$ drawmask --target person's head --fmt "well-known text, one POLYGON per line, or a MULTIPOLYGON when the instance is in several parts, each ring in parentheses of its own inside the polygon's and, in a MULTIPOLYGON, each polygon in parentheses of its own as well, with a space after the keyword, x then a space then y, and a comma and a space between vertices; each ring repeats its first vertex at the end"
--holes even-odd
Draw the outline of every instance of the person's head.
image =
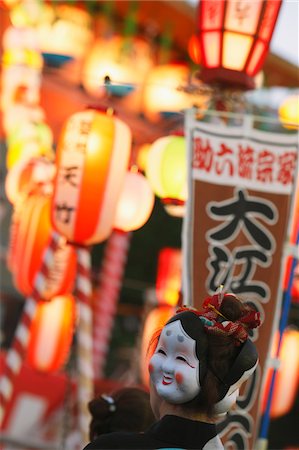
POLYGON ((220 292, 205 300, 202 312, 189 308, 182 308, 166 323, 161 332, 157 337, 155 349, 149 363, 149 369, 151 380, 157 394, 165 401, 173 405, 181 405, 188 409, 211 417, 228 411, 237 398, 239 386, 255 371, 258 360, 257 350, 248 337, 248 330, 259 326, 259 313, 252 310, 238 299, 234 294, 224 294, 220 292))
POLYGON ((134 387, 128 387, 120 389, 109 395, 104 394, 91 400, 88 404, 89 411, 92 417, 91 419, 89 432, 90 436, 90 440, 94 440, 98 436, 107 433, 118 431, 138 432, 143 431, 156 420, 155 419, 150 406, 149 393, 140 388, 134 387))

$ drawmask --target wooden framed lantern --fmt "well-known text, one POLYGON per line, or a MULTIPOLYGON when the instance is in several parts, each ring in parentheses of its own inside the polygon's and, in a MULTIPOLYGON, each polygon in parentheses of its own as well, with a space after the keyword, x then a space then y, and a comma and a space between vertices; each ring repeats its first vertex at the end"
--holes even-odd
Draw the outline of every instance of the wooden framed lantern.
POLYGON ((266 57, 281 5, 281 0, 243 0, 239 1, 233 0, 201 0, 199 4, 198 17, 198 24, 202 70, 200 76, 201 80, 209 84, 215 83, 236 86, 246 89, 254 89, 254 82, 253 77, 260 71, 266 57))

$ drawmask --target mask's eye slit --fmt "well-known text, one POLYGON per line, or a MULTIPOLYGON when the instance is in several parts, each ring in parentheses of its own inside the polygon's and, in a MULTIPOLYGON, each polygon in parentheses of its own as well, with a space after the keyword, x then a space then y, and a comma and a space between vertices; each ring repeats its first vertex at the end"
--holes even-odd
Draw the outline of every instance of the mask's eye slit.
POLYGON ((180 360, 187 363, 187 361, 184 357, 180 356, 177 356, 176 359, 179 360, 180 360))
POLYGON ((157 352, 158 353, 159 353, 166 356, 166 352, 161 348, 159 348, 157 352))

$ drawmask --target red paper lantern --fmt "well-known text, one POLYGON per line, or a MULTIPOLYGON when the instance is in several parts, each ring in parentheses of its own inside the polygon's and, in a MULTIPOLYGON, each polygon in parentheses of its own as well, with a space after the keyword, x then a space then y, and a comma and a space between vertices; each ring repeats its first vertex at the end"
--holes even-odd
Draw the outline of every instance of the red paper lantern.
MULTIPOLYGON (((50 241, 51 235, 53 229, 50 220, 50 197, 40 194, 30 195, 23 204, 17 215, 17 222, 15 226, 9 251, 10 270, 12 271, 14 283, 17 288, 23 295, 27 296, 31 295, 33 291, 35 278, 39 271, 44 253, 50 241)), ((66 293, 72 290, 76 272, 76 251, 62 240, 58 248, 54 253, 52 262, 49 267, 49 270, 45 285, 41 287, 41 293, 44 298, 51 298, 52 296, 66 293)))
POLYGON ((156 293, 158 300, 160 304, 167 304, 171 306, 176 306, 178 302, 180 296, 181 284, 181 270, 182 260, 181 249, 173 248, 165 248, 160 251, 158 259, 158 267, 156 283, 156 293))
POLYGON ((56 296, 49 302, 39 302, 30 329, 30 336, 27 351, 27 363, 37 370, 48 373, 58 371, 65 363, 68 356, 71 345, 75 323, 75 301, 72 295, 56 296))
POLYGON ((147 179, 141 173, 133 172, 127 172, 122 190, 117 204, 116 215, 114 221, 114 228, 127 232, 135 230, 143 226, 147 221, 153 209, 154 203, 154 194, 147 179))
POLYGON ((254 82, 253 78, 261 69, 268 51, 272 35, 281 5, 281 0, 244 0, 240 1, 230 0, 200 0, 199 5, 198 25, 202 63, 202 69, 200 77, 204 82, 229 84, 246 88, 254 88, 254 82))
POLYGON ((112 229, 117 203, 127 170, 131 146, 131 132, 127 125, 116 117, 90 109, 85 111, 76 113, 70 117, 64 127, 59 140, 56 156, 57 172, 54 184, 54 191, 52 199, 51 217, 54 228, 71 242, 89 244, 101 242, 108 237, 112 229))
POLYGON ((188 53, 191 59, 194 63, 199 64, 201 63, 200 44, 199 37, 195 34, 191 36, 188 42, 188 53))

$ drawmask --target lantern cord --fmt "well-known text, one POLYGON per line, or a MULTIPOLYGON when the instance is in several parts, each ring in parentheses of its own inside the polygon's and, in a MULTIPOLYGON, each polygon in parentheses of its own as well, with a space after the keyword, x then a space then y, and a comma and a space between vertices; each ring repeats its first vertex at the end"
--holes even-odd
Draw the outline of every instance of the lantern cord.
MULTIPOLYGON (((297 253, 297 257, 293 256, 288 281, 287 288, 284 292, 283 297, 283 302, 280 320, 279 329, 279 338, 275 358, 279 358, 283 335, 286 328, 292 297, 291 293, 293 281, 295 276, 295 271, 298 260, 298 251, 297 253)), ((274 390, 276 378, 278 370, 277 367, 274 367, 271 375, 270 382, 269 392, 267 396, 266 406, 265 411, 262 417, 260 431, 259 439, 260 445, 265 445, 261 443, 267 440, 270 422, 270 414, 271 406, 274 390)), ((299 229, 297 232, 296 242, 295 246, 299 249, 299 229)))

